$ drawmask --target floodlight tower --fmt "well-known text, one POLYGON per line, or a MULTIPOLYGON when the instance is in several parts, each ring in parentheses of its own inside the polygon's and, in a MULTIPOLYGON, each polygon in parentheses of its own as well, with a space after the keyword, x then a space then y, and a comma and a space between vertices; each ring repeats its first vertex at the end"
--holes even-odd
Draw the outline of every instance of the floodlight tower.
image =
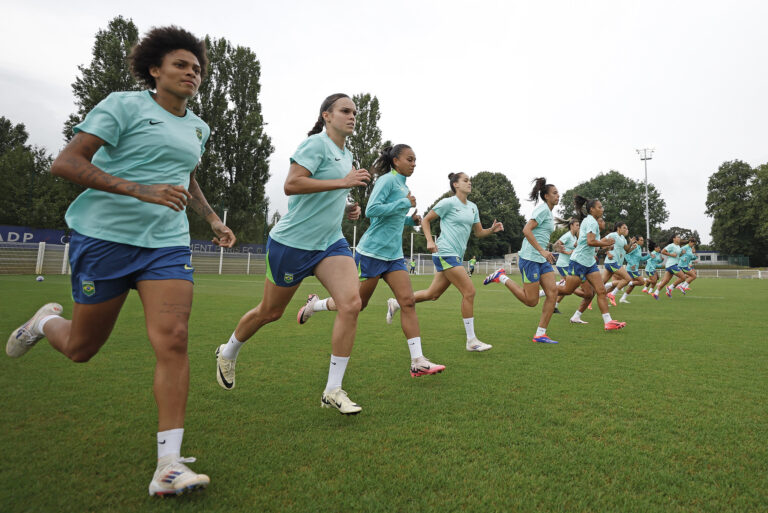
MULTIPOLYGON (((655 150, 654 148, 646 148, 642 149, 636 149, 636 152, 644 163, 645 171, 645 209, 646 231, 646 245, 650 239, 649 222, 649 203, 648 190, 647 167, 647 161, 652 159, 653 154, 655 150)), ((646 247, 650 250, 650 247, 646 247)))

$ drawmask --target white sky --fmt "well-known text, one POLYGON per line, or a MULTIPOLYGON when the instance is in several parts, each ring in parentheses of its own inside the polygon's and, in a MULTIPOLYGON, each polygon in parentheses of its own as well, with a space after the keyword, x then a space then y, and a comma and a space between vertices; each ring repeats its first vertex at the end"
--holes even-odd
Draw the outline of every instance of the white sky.
MULTIPOLYGON (((600 172, 615 169, 635 179, 643 179, 643 167, 634 148, 656 147, 654 158, 649 164, 649 179, 660 189, 671 216, 666 226, 694 227, 708 243, 711 220, 704 215, 707 179, 724 160, 741 159, 754 166, 768 161, 765 121, 768 117, 768 47, 764 23, 768 16, 768 2, 757 1, 509 1, 270 1, 164 2, 136 0, 129 2, 79 1, 75 10, 70 3, 48 0, 5 4, 0 24, 0 114, 27 126, 31 141, 55 153, 62 147, 62 124, 74 108, 71 84, 77 75, 77 65, 88 65, 95 33, 117 14, 133 19, 142 33, 151 27, 177 23, 201 37, 206 34, 254 49, 262 65, 262 107, 274 147, 267 193, 273 208, 285 214, 287 199, 281 191, 290 156, 315 121, 321 100, 329 94, 370 92, 381 100, 383 138, 412 145, 419 163, 409 183, 422 211, 447 189, 448 172, 502 171, 510 178, 522 200, 535 176, 545 176, 563 192, 600 172)), ((523 200, 522 213, 528 215, 534 206, 523 200)))

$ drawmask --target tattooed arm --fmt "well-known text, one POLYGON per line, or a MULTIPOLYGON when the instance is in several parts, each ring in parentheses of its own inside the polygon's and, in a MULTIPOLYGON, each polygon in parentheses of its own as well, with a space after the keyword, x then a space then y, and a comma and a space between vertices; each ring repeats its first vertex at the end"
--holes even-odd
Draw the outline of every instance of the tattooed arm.
POLYGON ((228 248, 234 245, 236 238, 232 231, 224 224, 208 203, 195 178, 196 169, 190 178, 189 191, 191 195, 189 202, 189 207, 207 221, 216 235, 212 241, 214 244, 228 248))
POLYGON ((91 163, 91 159, 98 149, 105 144, 103 140, 93 135, 83 132, 78 132, 70 142, 62 151, 52 164, 51 169, 52 174, 83 186, 116 194, 131 196, 145 202, 154 203, 166 206, 176 211, 183 211, 191 195, 183 186, 166 184, 145 185, 126 180, 106 173, 91 163))

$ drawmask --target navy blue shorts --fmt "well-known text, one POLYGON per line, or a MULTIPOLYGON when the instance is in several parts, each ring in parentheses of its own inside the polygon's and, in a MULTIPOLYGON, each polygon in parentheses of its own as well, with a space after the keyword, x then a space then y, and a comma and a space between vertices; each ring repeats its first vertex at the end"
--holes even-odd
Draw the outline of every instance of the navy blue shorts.
POLYGON ((74 302, 82 304, 98 304, 119 296, 132 288, 136 288, 137 282, 145 280, 163 280, 178 279, 193 282, 193 269, 191 265, 191 252, 189 246, 178 246, 163 248, 146 248, 92 238, 73 231, 70 242, 70 256, 72 294, 74 302))
POLYGON ((639 271, 635 271, 627 270, 627 272, 632 279, 640 277, 640 273, 639 271))
POLYGON ((518 266, 522 275, 523 283, 535 283, 539 282, 541 276, 550 272, 554 272, 552 265, 548 262, 537 262, 529 260, 520 257, 518 261, 518 266))
POLYGON ((676 264, 666 268, 666 271, 672 274, 676 274, 676 273, 680 272, 680 267, 676 264))
POLYGON ((566 266, 556 266, 556 268, 560 274, 564 278, 569 275, 573 275, 573 265, 574 264, 570 263, 566 266))
POLYGON ((655 270, 650 271, 646 269, 644 272, 647 277, 650 278, 657 275, 657 271, 655 270))
POLYGON ((691 267, 685 266, 679 266, 680 270, 684 272, 688 272, 692 270, 691 267))
POLYGON ((375 278, 394 271, 403 271, 407 272, 408 269, 404 258, 388 261, 366 256, 356 251, 354 258, 357 265, 359 280, 363 281, 370 278, 375 278))
POLYGON ((571 262, 573 273, 573 275, 578 276, 582 282, 586 281, 588 275, 599 271, 597 264, 593 264, 588 267, 581 264, 577 262, 571 262))
POLYGON ((617 263, 605 263, 605 269, 611 271, 609 272, 614 272, 618 271, 621 267, 622 266, 617 263))
POLYGON ((433 255, 432 258, 433 263, 437 271, 440 272, 449 269, 453 267, 461 266, 462 261, 459 257, 455 256, 442 256, 433 255))
POLYGON ((338 255, 352 257, 352 253, 345 238, 340 239, 325 250, 303 250, 284 245, 268 237, 267 246, 266 263, 267 267, 266 272, 267 278, 274 284, 281 287, 292 287, 298 285, 305 278, 314 274, 314 268, 325 258, 338 255))

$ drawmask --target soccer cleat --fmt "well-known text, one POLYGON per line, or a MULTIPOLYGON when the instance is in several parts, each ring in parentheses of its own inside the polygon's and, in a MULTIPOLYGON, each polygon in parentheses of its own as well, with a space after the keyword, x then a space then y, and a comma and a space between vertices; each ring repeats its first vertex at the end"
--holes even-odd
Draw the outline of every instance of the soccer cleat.
POLYGON ((684 295, 688 294, 687 293, 687 289, 683 287, 684 288, 680 288, 681 293, 684 295))
POLYGON ((236 359, 230 360, 223 357, 223 352, 225 345, 223 344, 218 347, 216 351, 217 365, 217 373, 216 375, 219 385, 226 390, 232 390, 235 386, 235 371, 236 359))
POLYGON ((588 309, 591 310, 592 310, 592 302, 590 302, 588 306, 588 309))
POLYGON ((577 319, 573 317, 571 318, 570 319, 570 323, 577 324, 588 324, 588 322, 583 320, 580 318, 577 319))
POLYGON ((387 301, 387 305, 386 324, 392 324, 394 316, 400 308, 399 304, 395 298, 389 298, 387 301))
POLYGON ((659 297, 658 292, 653 292, 652 295, 656 301, 657 299, 658 301, 659 297))
POLYGON ((561 312, 556 306, 555 309, 553 311, 554 314, 561 314, 561 312))
POLYGON ((417 377, 425 375, 437 374, 446 369, 444 365, 435 364, 431 362, 425 357, 421 357, 411 364, 410 371, 412 377, 417 377))
POLYGON ((551 339, 545 334, 544 335, 533 337, 532 341, 536 343, 557 344, 558 342, 551 339))
POLYGON ((611 306, 616 306, 616 302, 615 297, 612 293, 607 293, 606 296, 609 300, 611 304, 611 306))
POLYGON ((328 392, 323 392, 321 399, 321 407, 326 408, 337 408, 341 414, 351 415, 359 413, 362 409, 360 406, 349 399, 347 393, 339 387, 338 387, 328 392))
POLYGON ((486 351, 492 348, 493 346, 489 344, 482 342, 475 337, 466 342, 466 347, 467 351, 474 352, 479 352, 486 351))
POLYGON ((319 300, 319 296, 315 294, 309 294, 305 305, 298 311, 297 317, 297 321, 300 325, 306 323, 309 318, 313 315, 314 311, 314 304, 319 300))
POLYGON ((483 281, 483 285, 487 285, 493 282, 499 282, 501 276, 506 275, 506 272, 504 268, 500 268, 495 271, 487 276, 483 281))
POLYGON ((627 325, 626 324, 625 322, 621 322, 614 320, 612 320, 606 323, 605 323, 604 327, 606 331, 614 330, 618 330, 623 328, 627 325))
POLYGON ((665 289, 665 294, 666 292, 667 297, 671 298, 672 296, 672 289, 668 287, 668 288, 665 289))
POLYGON ((619 301, 619 303, 621 303, 630 304, 630 303, 626 298, 622 297, 619 301))
POLYGON ((175 455, 170 455, 159 459, 157 468, 151 481, 149 487, 149 496, 173 496, 182 494, 197 489, 205 488, 210 482, 210 478, 204 474, 197 474, 190 469, 184 464, 195 462, 196 458, 182 458, 175 455))
POLYGON ((40 308, 27 322, 12 332, 8 340, 6 347, 6 352, 9 357, 17 358, 23 355, 28 351, 40 340, 45 336, 38 327, 39 321, 43 318, 50 315, 60 315, 63 311, 62 305, 55 303, 48 303, 40 308))

